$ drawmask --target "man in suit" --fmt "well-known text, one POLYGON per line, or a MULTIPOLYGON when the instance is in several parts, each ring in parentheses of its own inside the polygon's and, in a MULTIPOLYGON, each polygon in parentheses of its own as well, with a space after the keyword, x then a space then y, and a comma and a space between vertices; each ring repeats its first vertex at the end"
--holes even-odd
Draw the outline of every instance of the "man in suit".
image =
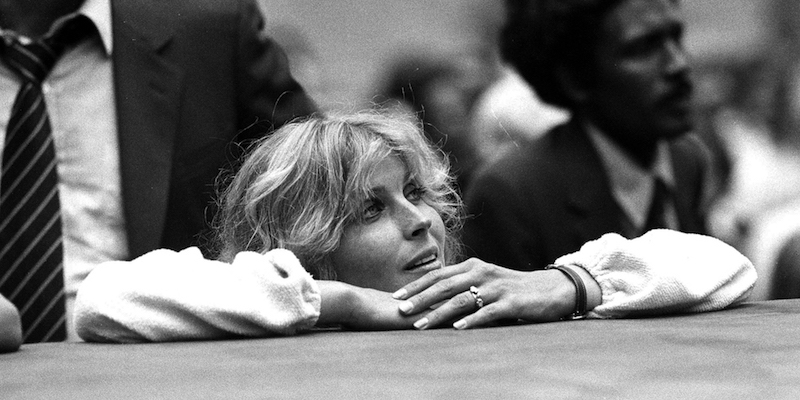
POLYGON ((509 18, 502 41, 504 55, 545 101, 569 110, 573 118, 530 144, 524 144, 482 172, 465 198, 470 215, 463 234, 467 250, 486 261, 524 270, 541 269, 562 255, 578 250, 581 245, 610 231, 631 238, 658 227, 701 233, 706 232, 703 205, 704 154, 700 142, 687 134, 692 128, 691 86, 687 56, 682 46, 683 25, 677 0, 507 0, 509 18))
MULTIPOLYGON (((232 166, 247 142, 293 118, 315 112, 315 106, 289 72, 286 57, 279 47, 263 34, 264 22, 255 0, 198 0, 186 2, 177 0, 45 0, 34 2, 23 0, 1 0, 0 5, 0 31, 6 46, 54 37, 69 20, 91 20, 91 30, 64 50, 42 84, 56 154, 63 240, 63 267, 68 313, 78 285, 95 265, 106 260, 131 259, 156 248, 178 249, 199 244, 214 214, 213 199, 218 172, 232 166)), ((0 136, 6 134, 12 105, 23 82, 7 61, 0 68, 0 136)), ((0 264, 0 285, 9 266, 0 264)), ((67 317, 68 331, 75 337, 67 317)))

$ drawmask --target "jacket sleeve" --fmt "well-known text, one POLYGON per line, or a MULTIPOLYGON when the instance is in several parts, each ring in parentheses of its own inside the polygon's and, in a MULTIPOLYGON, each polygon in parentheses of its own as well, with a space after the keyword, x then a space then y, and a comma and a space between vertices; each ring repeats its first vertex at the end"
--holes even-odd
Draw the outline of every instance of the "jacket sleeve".
POLYGON ((687 312, 701 312, 717 310, 743 302, 751 292, 757 277, 753 264, 737 250, 717 239, 708 236, 658 229, 634 239, 626 239, 617 234, 607 234, 596 240, 586 243, 579 251, 559 258, 555 263, 577 265, 587 270, 599 284, 602 292, 602 303, 588 315, 595 318, 614 318, 687 312))
POLYGON ((263 254, 245 252, 239 253, 231 264, 204 259, 199 249, 192 247, 179 252, 164 249, 152 251, 130 262, 118 261, 104 263, 93 270, 79 288, 75 306, 76 329, 80 337, 87 341, 102 342, 128 342, 205 340, 241 336, 262 337, 280 334, 293 334, 300 330, 313 327, 319 316, 321 299, 318 286, 291 251, 280 249, 263 254))
POLYGON ((288 56, 280 45, 266 33, 263 15, 257 2, 253 0, 240 0, 239 7, 237 77, 237 89, 240 114, 238 140, 246 140, 256 138, 298 117, 305 117, 315 112, 319 111, 317 105, 291 73, 288 56))

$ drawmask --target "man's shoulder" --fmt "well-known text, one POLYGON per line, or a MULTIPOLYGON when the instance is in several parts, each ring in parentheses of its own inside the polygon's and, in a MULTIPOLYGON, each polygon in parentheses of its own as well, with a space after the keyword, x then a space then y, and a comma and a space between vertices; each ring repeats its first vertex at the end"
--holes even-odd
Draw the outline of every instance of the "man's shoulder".
POLYGON ((162 7, 171 8, 192 9, 201 12, 206 12, 210 10, 223 9, 237 9, 242 7, 242 4, 257 4, 256 0, 194 0, 190 1, 180 0, 161 0, 157 1, 149 0, 111 0, 112 7, 119 7, 126 4, 130 6, 143 7, 143 11, 156 10, 162 7))
MULTIPOLYGON (((235 17, 243 12, 253 12, 258 10, 258 5, 255 0, 194 0, 190 1, 178 0, 164 0, 154 2, 150 0, 126 0, 122 1, 112 1, 112 8, 116 17, 121 18, 127 23, 129 18, 134 22, 146 24, 149 20, 154 24, 169 21, 195 21, 199 23, 218 24, 217 18, 235 17)), ((169 25, 163 28, 170 28, 169 25)))
POLYGON ((529 141, 523 141, 487 166, 486 170, 500 175, 520 175, 521 170, 532 168, 537 171, 556 171, 566 165, 571 165, 578 159, 583 158, 579 155, 589 152, 588 139, 583 131, 574 124, 569 122, 555 127, 540 137, 529 141))
POLYGON ((523 194, 527 197, 560 196, 571 191, 574 186, 597 174, 600 168, 592 151, 588 144, 588 138, 581 138, 582 133, 569 124, 557 126, 543 136, 532 141, 521 144, 479 171, 472 185, 474 192, 503 192, 507 191, 523 194))

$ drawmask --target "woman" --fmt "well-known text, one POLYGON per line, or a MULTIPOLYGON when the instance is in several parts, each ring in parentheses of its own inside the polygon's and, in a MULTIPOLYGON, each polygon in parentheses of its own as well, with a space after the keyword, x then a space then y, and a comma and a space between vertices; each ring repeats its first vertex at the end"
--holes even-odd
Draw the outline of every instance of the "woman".
POLYGON ((445 163, 423 138, 419 125, 410 118, 363 113, 343 116, 319 116, 287 125, 255 146, 222 195, 217 225, 219 250, 218 260, 206 260, 195 247, 180 252, 157 250, 131 262, 114 262, 96 268, 81 286, 76 303, 76 322, 79 335, 86 340, 123 342, 202 339, 294 333, 317 325, 338 324, 355 329, 428 328, 458 319, 454 326, 463 329, 502 319, 549 321, 591 310, 596 317, 719 309, 744 300, 755 282, 755 270, 748 260, 730 247, 712 238, 660 230, 631 241, 610 234, 558 260, 558 268, 533 272, 513 271, 473 259, 447 267, 459 256, 456 234, 461 224, 461 205, 445 163), (665 246, 684 246, 663 250, 665 246))

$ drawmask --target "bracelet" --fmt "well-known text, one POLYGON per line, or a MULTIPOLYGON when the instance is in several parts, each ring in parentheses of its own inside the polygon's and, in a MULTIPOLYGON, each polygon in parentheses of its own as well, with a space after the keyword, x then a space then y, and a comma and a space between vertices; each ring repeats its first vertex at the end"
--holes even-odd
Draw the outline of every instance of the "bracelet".
POLYGON ((587 292, 583 281, 579 274, 573 269, 564 265, 559 265, 551 264, 546 267, 546 269, 557 269, 563 273, 572 281, 576 288, 577 295, 576 296, 576 302, 574 312, 562 318, 562 320, 572 320, 585 318, 587 311, 587 292))

